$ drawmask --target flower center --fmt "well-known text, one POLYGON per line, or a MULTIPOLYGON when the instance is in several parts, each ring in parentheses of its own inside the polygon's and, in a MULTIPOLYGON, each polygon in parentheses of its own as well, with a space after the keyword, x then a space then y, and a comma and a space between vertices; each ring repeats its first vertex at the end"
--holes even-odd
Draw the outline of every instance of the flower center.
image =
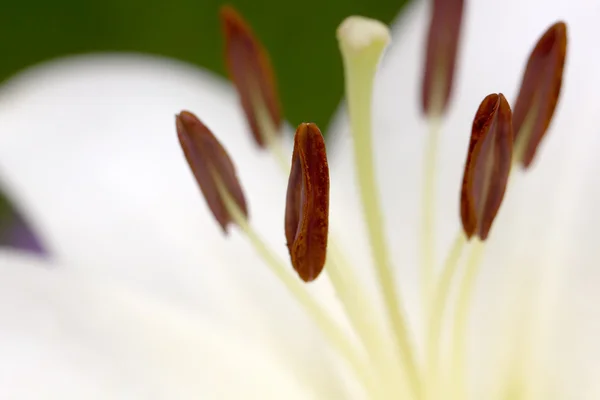
MULTIPOLYGON (((247 25, 233 9, 225 8, 222 14, 229 70, 257 144, 273 153, 283 173, 289 175, 285 221, 285 233, 292 266, 304 282, 315 280, 322 270, 327 273, 361 345, 357 346, 309 293, 304 284, 291 273, 289 267, 258 235, 249 221, 245 200, 232 163, 217 139, 192 113, 183 112, 177 116, 177 130, 184 153, 211 210, 225 231, 232 222, 242 231, 265 263, 309 314, 333 347, 346 360, 370 398, 381 399, 401 398, 418 400, 463 399, 468 397, 465 360, 468 316, 474 286, 483 255, 484 245, 503 198, 513 163, 529 165, 552 117, 560 89, 566 44, 566 29, 563 23, 554 24, 538 43, 529 61, 515 109, 514 136, 512 110, 503 94, 491 94, 482 101, 474 119, 461 190, 461 226, 438 274, 435 265, 435 217, 433 213, 437 144, 442 115, 449 101, 460 23, 462 16, 462 0, 453 0, 456 4, 448 10, 446 1, 436 0, 429 38, 423 89, 423 108, 431 126, 425 156, 422 202, 421 257, 422 312, 425 317, 424 360, 418 359, 413 334, 407 322, 401 296, 396 287, 385 234, 384 221, 374 165, 371 109, 374 79, 380 59, 390 39, 389 29, 380 22, 360 17, 350 17, 340 25, 337 34, 344 65, 347 102, 351 126, 358 186, 373 264, 385 310, 383 323, 374 317, 375 306, 365 292, 337 239, 329 234, 329 172, 323 136, 315 124, 301 124, 296 132, 291 167, 280 140, 280 114, 272 72, 266 53, 247 25), (450 354, 444 363, 440 354, 444 319, 452 285, 462 263, 465 273, 456 285, 456 302, 450 318, 450 354)), ((508 398, 525 398, 524 389, 511 387, 506 390, 508 398)))

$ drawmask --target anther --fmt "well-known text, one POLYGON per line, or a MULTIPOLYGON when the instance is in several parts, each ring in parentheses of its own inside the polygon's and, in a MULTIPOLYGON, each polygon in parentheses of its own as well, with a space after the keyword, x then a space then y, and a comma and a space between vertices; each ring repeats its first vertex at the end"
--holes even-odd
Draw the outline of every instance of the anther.
POLYGON ((566 55, 567 37, 567 30, 565 22, 557 22, 548 29, 538 41, 529 58, 523 77, 519 93, 514 107, 515 161, 520 163, 526 168, 532 163, 538 148, 551 122, 558 100, 560 93, 566 55))
POLYGON ((426 115, 435 116, 444 112, 448 105, 452 88, 461 27, 464 4, 464 0, 432 0, 433 6, 427 41, 427 48, 421 94, 423 111, 426 115))
POLYGON ((221 10, 221 23, 225 41, 225 62, 227 71, 239 95, 241 103, 255 140, 260 147, 264 147, 269 139, 268 135, 278 134, 282 121, 280 105, 273 69, 267 52, 250 27, 237 11, 230 6, 223 6, 221 10))
POLYGON ((324 139, 318 127, 311 123, 303 123, 297 129, 295 136, 290 175, 288 183, 285 216, 285 232, 287 244, 293 267, 305 283, 316 279, 324 267, 327 252, 329 209, 329 172, 324 139))
POLYGON ((509 105, 503 94, 490 94, 482 102, 478 109, 474 119, 462 184, 461 197, 461 218, 466 237, 471 238, 474 234, 482 240, 486 239, 504 196, 511 167, 513 140, 512 113, 509 105))
POLYGON ((235 222, 229 213, 222 195, 222 189, 226 192, 241 211, 247 219, 248 213, 245 198, 232 161, 223 147, 208 128, 193 114, 187 111, 182 111, 176 118, 176 123, 178 138, 187 161, 206 201, 209 208, 226 234, 229 223, 235 222))

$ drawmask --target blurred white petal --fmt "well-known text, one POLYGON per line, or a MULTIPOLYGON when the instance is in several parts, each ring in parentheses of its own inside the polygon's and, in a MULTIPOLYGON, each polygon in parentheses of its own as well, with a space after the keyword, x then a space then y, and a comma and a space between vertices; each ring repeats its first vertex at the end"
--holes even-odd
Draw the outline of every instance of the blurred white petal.
MULTIPOLYGON (((2 174, 17 201, 25 206, 58 259, 83 265, 87 268, 114 268, 120 276, 152 285, 157 280, 162 287, 171 282, 179 290, 188 277, 207 281, 206 271, 214 281, 221 272, 206 267, 226 257, 229 250, 208 213, 179 148, 174 131, 174 114, 184 108, 199 109, 208 126, 218 132, 238 163, 243 180, 249 187, 270 171, 251 158, 255 153, 239 149, 252 146, 244 135, 244 126, 231 89, 210 75, 184 65, 162 59, 131 56, 98 56, 62 60, 30 70, 8 83, 3 91, 0 106, 1 158, 2 174)), ((274 199, 264 195, 261 204, 274 199)))
POLYGON ((314 393, 307 392, 298 377, 293 375, 280 358, 241 333, 228 331, 200 316, 180 311, 167 302, 144 296, 102 279, 89 279, 67 267, 48 269, 46 264, 31 257, 3 251, 0 255, 0 352, 0 397, 14 399, 39 398, 60 400, 81 398, 145 399, 282 398, 310 398, 314 393))

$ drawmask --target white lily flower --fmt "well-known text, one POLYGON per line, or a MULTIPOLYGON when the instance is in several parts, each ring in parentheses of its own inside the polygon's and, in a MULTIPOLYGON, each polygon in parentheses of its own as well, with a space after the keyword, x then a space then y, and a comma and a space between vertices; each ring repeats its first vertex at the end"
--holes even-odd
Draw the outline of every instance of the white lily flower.
MULTIPOLYGON (((234 228, 226 238, 200 196, 175 135, 174 114, 185 108, 195 111, 232 156, 249 205, 251 226, 262 241, 289 267, 288 281, 299 282, 288 262, 283 225, 287 179, 270 153, 257 151, 233 87, 212 74, 165 58, 127 55, 90 55, 57 60, 29 69, 5 83, 0 91, 0 174, 3 188, 24 211, 53 256, 48 260, 4 250, 0 254, 0 398, 10 399, 124 398, 157 399, 192 398, 264 398, 308 399, 368 398, 577 399, 599 399, 600 319, 595 286, 600 284, 596 228, 600 223, 600 173, 598 160, 600 110, 595 95, 600 86, 600 53, 594 51, 599 33, 600 4, 591 0, 564 1, 477 0, 467 4, 452 101, 440 129, 434 210, 434 263, 441 267, 458 231, 460 236, 459 193, 472 120, 480 100, 489 93, 502 92, 513 105, 528 54, 541 33, 555 20, 565 20, 569 28, 569 44, 563 89, 552 125, 532 168, 525 173, 515 170, 485 249, 470 312, 469 329, 462 337, 467 346, 467 363, 454 364, 450 327, 434 337, 441 353, 438 375, 427 369, 428 340, 419 283, 422 168, 428 123, 419 110, 419 88, 429 10, 424 1, 410 5, 393 28, 392 42, 377 73, 373 101, 373 139, 376 179, 385 229, 383 241, 388 246, 394 281, 388 284, 400 294, 418 378, 415 392, 405 354, 399 353, 387 321, 389 304, 378 284, 361 206, 361 192, 354 186, 356 163, 348 139, 355 128, 343 109, 335 119, 330 135, 338 141, 330 149, 331 187, 331 236, 346 262, 339 267, 346 285, 351 285, 350 271, 355 272, 357 285, 346 287, 352 295, 337 297, 331 272, 302 287, 302 293, 322 305, 327 323, 314 323, 314 315, 266 268, 264 258, 243 230, 234 228), (366 330, 356 329, 356 316, 369 322, 366 330), (324 326, 340 326, 338 340, 324 326), (449 366, 460 365, 459 376, 449 366)), ((387 32, 381 25, 358 21, 359 30, 340 31, 342 45, 385 40, 387 32)))

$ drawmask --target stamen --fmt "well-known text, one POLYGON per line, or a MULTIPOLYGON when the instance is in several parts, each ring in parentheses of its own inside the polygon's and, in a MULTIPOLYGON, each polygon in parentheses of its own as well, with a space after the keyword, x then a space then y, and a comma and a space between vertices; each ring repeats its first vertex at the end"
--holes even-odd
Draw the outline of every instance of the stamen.
POLYGON ((333 245, 328 247, 327 241, 328 229, 329 174, 324 139, 318 127, 313 124, 301 124, 296 131, 291 170, 288 185, 286 207, 285 230, 292 264, 304 282, 315 280, 323 268, 326 251, 328 256, 327 271, 347 314, 379 372, 383 384, 382 391, 394 393, 397 379, 395 363, 385 347, 386 341, 381 335, 369 313, 371 309, 351 269, 345 260, 342 252, 333 245))
POLYGON ((386 245, 379 197, 374 169, 371 126, 371 115, 372 95, 374 78, 380 58, 390 39, 388 28, 380 22, 360 17, 349 17, 338 28, 337 35, 344 63, 347 99, 354 142, 354 153, 356 162, 358 183, 373 257, 379 282, 387 309, 389 319, 399 345, 400 357, 406 370, 409 383, 415 398, 421 398, 421 389, 420 380, 405 320, 400 307, 400 299, 396 293, 395 283, 386 245))
POLYGON ((437 152, 441 123, 440 117, 433 116, 428 119, 430 130, 426 140, 426 144, 424 158, 422 192, 422 216, 420 236, 420 273, 422 304, 424 313, 427 313, 430 307, 430 302, 434 276, 435 252, 435 202, 436 196, 435 186, 436 182, 435 179, 437 167, 437 152))
POLYGON ((447 109, 452 88, 461 27, 464 4, 464 0, 433 0, 432 11, 428 33, 426 58, 421 92, 423 112, 429 116, 438 117, 447 109))
MULTIPOLYGON (((508 103, 502 94, 490 94, 480 104, 474 119, 465 168, 461 193, 461 216, 464 232, 467 238, 476 237, 471 247, 471 253, 468 259, 465 274, 459 285, 454 321, 451 346, 452 351, 450 367, 453 398, 460 399, 466 398, 465 373, 466 332, 471 298, 483 253, 483 242, 488 236, 494 219, 503 200, 511 168, 513 135, 512 114, 508 103)), ((450 279, 453 271, 448 271, 450 279)), ((455 269, 452 265, 449 269, 455 269)))
POLYGON ((209 208, 225 233, 227 233, 228 225, 232 222, 232 218, 229 214, 218 191, 214 175, 218 175, 222 183, 243 214, 247 217, 248 213, 245 198, 233 164, 226 151, 208 128, 193 114, 187 111, 182 111, 176 118, 176 123, 178 138, 188 163, 203 194, 209 208))
POLYGON ((484 242, 476 238, 473 240, 463 280, 459 284, 452 335, 451 346, 450 366, 451 378, 450 382, 453 386, 451 393, 454 393, 454 399, 463 399, 467 398, 465 377, 466 369, 465 361, 466 355, 466 333, 468 325, 468 318, 472 296, 476 280, 483 256, 484 242))
POLYGON ((303 285, 288 272, 288 268, 260 238, 248 222, 248 215, 241 187, 235 175, 235 169, 226 151, 206 126, 192 113, 185 111, 177 115, 176 122, 179 140, 189 165, 193 172, 209 207, 224 230, 230 222, 236 224, 248 239, 256 251, 277 278, 287 287, 292 295, 303 307, 333 346, 348 362, 367 390, 378 398, 384 398, 380 395, 381 390, 372 371, 368 367, 363 355, 358 352, 343 331, 311 296, 303 285))
POLYGON ((518 97, 514 109, 515 156, 514 161, 520 163, 525 169, 532 163, 538 148, 551 122, 559 98, 566 56, 567 36, 567 29, 564 22, 557 22, 549 28, 539 40, 530 55, 523 77, 518 97))
POLYGON ((447 255, 440 277, 435 287, 433 301, 429 314, 429 320, 426 352, 427 356, 427 370, 430 393, 428 395, 428 399, 435 399, 439 398, 439 378, 438 374, 439 356, 439 346, 441 343, 441 331, 445 308, 448 302, 451 284, 459 265, 459 261, 466 242, 466 237, 462 231, 458 231, 450 251, 447 255))
POLYGON ((513 136, 512 119, 512 114, 508 103, 502 94, 491 94, 484 99, 479 107, 474 120, 464 173, 461 194, 461 219, 466 236, 470 239, 473 235, 477 235, 481 240, 485 240, 501 204, 505 192, 511 165, 513 136))
POLYGON ((239 94, 241 102, 256 143, 261 147, 276 139, 280 134, 280 129, 282 122, 281 112, 275 77, 268 53, 249 26, 238 12, 232 6, 222 6, 221 11, 221 22, 225 40, 225 62, 228 73, 239 94))
POLYGON ((433 285, 435 256, 435 183, 437 151, 441 124, 441 118, 448 106, 452 90, 464 5, 464 0, 433 0, 427 42, 427 48, 422 83, 421 95, 423 113, 428 116, 429 133, 426 139, 422 186, 422 209, 420 239, 421 290, 423 310, 425 314, 430 310, 433 285))
POLYGON ((324 140, 320 131, 315 124, 305 123, 298 127, 295 136, 291 170, 288 183, 285 216, 285 231, 289 253, 293 267, 305 283, 314 280, 321 272, 325 263, 327 250, 329 215, 329 171, 324 140))

